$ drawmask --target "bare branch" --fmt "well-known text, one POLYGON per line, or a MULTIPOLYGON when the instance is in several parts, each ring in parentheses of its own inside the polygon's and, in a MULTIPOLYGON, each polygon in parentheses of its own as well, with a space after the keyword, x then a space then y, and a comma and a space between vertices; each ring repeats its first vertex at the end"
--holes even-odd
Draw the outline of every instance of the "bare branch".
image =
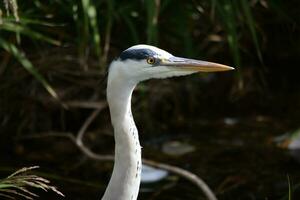
POLYGON ((77 134, 76 141, 76 142, 78 145, 82 145, 82 139, 84 134, 89 126, 94 120, 100 112, 104 107, 104 106, 101 108, 99 108, 93 111, 91 115, 87 118, 81 127, 77 134))
MULTIPOLYGON (((90 102, 74 102, 72 103, 70 102, 66 105, 75 105, 81 107, 90 108, 91 105, 95 108, 97 105, 97 109, 93 111, 89 117, 85 121, 78 132, 76 137, 70 133, 59 133, 51 132, 43 135, 44 137, 49 136, 60 137, 64 137, 70 139, 81 152, 90 159, 102 161, 114 161, 114 155, 102 155, 92 152, 89 148, 85 146, 82 140, 85 132, 90 125, 93 121, 98 115, 108 104, 102 102, 99 104, 94 104, 90 104, 90 102)), ((208 200, 218 200, 214 194, 207 184, 199 177, 191 172, 181 168, 163 163, 147 159, 143 159, 143 163, 150 166, 168 171, 186 179, 194 184, 203 191, 204 195, 206 196, 208 200)), ((29 136, 32 138, 37 138, 43 136, 41 135, 37 136, 29 136)))
MULTIPOLYGON (((179 167, 174 166, 160 162, 155 161, 147 159, 143 159, 143 164, 144 164, 157 168, 165 170, 177 175, 186 179, 197 186, 197 187, 203 191, 208 200, 217 200, 217 198, 209 187, 199 176, 179 167)), ((101 161, 114 161, 114 156, 112 155, 103 155, 97 154, 93 152, 82 143, 77 143, 75 138, 72 134, 68 133, 58 133, 52 132, 54 133, 47 133, 42 136, 47 137, 51 136, 56 137, 64 137, 70 139, 75 145, 84 155, 90 159, 101 161)), ((28 138, 41 138, 41 136, 31 135, 33 136, 25 137, 28 138)))
POLYGON ((216 196, 214 194, 207 184, 198 176, 195 174, 191 173, 191 172, 181 168, 163 163, 151 160, 145 159, 143 159, 143 163, 153 167, 163 169, 178 175, 185 178, 196 185, 197 187, 201 189, 207 198, 207 199, 212 200, 217 200, 216 196))

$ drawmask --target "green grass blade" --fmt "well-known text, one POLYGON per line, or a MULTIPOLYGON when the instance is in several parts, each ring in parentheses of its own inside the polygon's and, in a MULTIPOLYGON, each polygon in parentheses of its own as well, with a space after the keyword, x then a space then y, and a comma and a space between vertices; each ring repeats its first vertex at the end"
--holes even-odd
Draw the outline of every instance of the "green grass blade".
POLYGON ((98 28, 97 15, 97 11, 95 6, 91 3, 89 6, 88 10, 88 14, 90 25, 92 29, 93 35, 92 34, 94 44, 94 48, 95 48, 96 55, 100 56, 101 55, 101 51, 100 44, 101 40, 100 34, 98 28))
POLYGON ((10 184, 2 183, 2 180, 0 180, 0 189, 10 188, 14 186, 15 185, 10 184))
MULTIPOLYGON (((21 26, 32 25, 38 25, 46 27, 58 27, 65 26, 66 23, 52 22, 44 21, 39 19, 35 19, 29 18, 23 16, 22 15, 21 20, 18 24, 23 25, 21 26)), ((6 23, 11 23, 15 22, 15 21, 9 18, 3 18, 3 22, 6 23)))
POLYGON ((292 188, 289 175, 287 175, 288 183, 289 192, 288 193, 288 200, 292 200, 292 188))
POLYGON ((57 94, 51 86, 41 74, 36 70, 32 64, 26 57, 14 44, 7 42, 1 38, 0 39, 0 46, 15 57, 25 69, 35 77, 44 87, 49 93, 50 95, 56 99, 58 99, 58 95, 57 94))
POLYGON ((234 5, 232 1, 218 1, 215 5, 220 16, 223 21, 225 30, 226 30, 227 34, 227 39, 233 58, 236 67, 240 66, 241 61, 240 60, 239 44, 238 39, 237 29, 237 25, 235 17, 234 5))
POLYGON ((27 199, 33 199, 39 196, 34 192, 32 192, 28 189, 32 188, 35 188, 44 190, 45 192, 50 191, 51 191, 59 195, 64 197, 64 195, 54 186, 50 185, 50 181, 42 177, 32 174, 28 174, 28 171, 38 168, 35 166, 33 167, 23 168, 3 179, 0 179, 0 196, 3 197, 13 199, 18 199, 22 198, 27 199))
POLYGON ((258 40, 256 31, 255 24, 251 10, 249 1, 245 0, 242 0, 240 1, 243 12, 246 19, 246 23, 248 24, 248 27, 250 30, 253 42, 255 46, 258 57, 261 63, 262 62, 263 62, 262 54, 261 53, 260 46, 258 40))
POLYGON ((288 188, 289 186, 288 190, 289 188, 288 194, 284 195, 280 200, 292 200, 293 198, 292 199, 293 195, 293 192, 298 191, 300 187, 300 183, 298 183, 294 185, 291 184, 289 175, 287 175, 288 183, 288 188))
MULTIPOLYGON (((97 15, 97 11, 95 5, 89 0, 82 0, 82 5, 84 17, 84 25, 85 29, 89 29, 89 25, 91 27, 93 35, 92 36, 94 44, 95 51, 98 56, 100 56, 101 52, 100 43, 101 42, 100 37, 101 39, 100 34, 98 28, 97 15)), ((89 35, 89 31, 87 30, 85 30, 86 34, 89 35)))
POLYGON ((230 51, 233 58, 234 64, 236 69, 238 69, 238 73, 236 73, 236 74, 238 81, 238 88, 241 89, 244 87, 243 84, 243 80, 241 74, 239 70, 240 69, 241 59, 239 47, 239 41, 237 27, 238 26, 237 21, 237 13, 238 8, 236 6, 235 1, 229 0, 220 0, 214 2, 214 6, 216 7, 216 14, 218 14, 222 21, 224 29, 226 32, 227 39, 230 51))
POLYGON ((83 32, 85 37, 88 37, 89 31, 88 15, 88 11, 90 2, 90 0, 82 0, 81 3, 82 3, 83 15, 83 32))
POLYGON ((150 44, 156 45, 158 42, 158 32, 157 28, 159 9, 159 1, 151 0, 145 0, 145 6, 147 14, 147 43, 150 44))
POLYGON ((15 33, 19 33, 23 35, 25 35, 33 39, 37 40, 41 40, 49 43, 55 45, 60 45, 60 41, 56 40, 55 40, 44 35, 38 32, 31 30, 28 28, 24 26, 14 23, 5 23, 0 26, 0 31, 1 29, 3 30, 15 33))

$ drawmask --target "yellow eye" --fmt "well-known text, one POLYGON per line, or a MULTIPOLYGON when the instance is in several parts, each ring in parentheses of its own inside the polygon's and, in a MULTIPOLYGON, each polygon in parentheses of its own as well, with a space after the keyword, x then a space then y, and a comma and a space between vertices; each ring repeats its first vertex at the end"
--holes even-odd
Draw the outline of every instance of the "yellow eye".
POLYGON ((147 58, 147 63, 152 65, 153 64, 155 63, 155 58, 154 57, 151 57, 147 58))

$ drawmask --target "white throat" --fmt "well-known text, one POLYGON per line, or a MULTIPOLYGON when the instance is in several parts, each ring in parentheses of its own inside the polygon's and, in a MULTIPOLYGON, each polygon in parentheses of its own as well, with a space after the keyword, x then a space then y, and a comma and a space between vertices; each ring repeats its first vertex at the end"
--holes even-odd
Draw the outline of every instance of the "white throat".
POLYGON ((114 129, 115 145, 115 160, 113 172, 109 183, 102 200, 136 200, 139 192, 141 169, 142 165, 141 160, 141 149, 139 141, 138 134, 131 112, 131 99, 132 93, 136 85, 136 83, 123 76, 119 71, 111 66, 110 72, 108 76, 107 93, 107 98, 110 110, 112 124, 114 129))

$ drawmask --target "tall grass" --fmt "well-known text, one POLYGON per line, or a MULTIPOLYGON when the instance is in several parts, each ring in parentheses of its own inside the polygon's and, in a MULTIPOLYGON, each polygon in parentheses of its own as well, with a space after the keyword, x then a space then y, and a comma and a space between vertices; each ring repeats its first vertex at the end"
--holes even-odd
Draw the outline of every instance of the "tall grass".
MULTIPOLYGON (((0 30, 2 34, 0 36, 0 48, 4 49, 8 53, 12 55, 18 62, 42 84, 52 97, 59 99, 55 91, 52 87, 33 65, 18 45, 21 43, 20 39, 20 35, 29 37, 34 40, 39 40, 47 42, 54 45, 59 45, 60 42, 44 35, 29 28, 28 24, 33 23, 37 23, 38 25, 38 20, 24 20, 24 23, 19 17, 18 12, 18 8, 17 4, 15 0, 4 0, 5 7, 7 12, 7 16, 0 16, 1 18, 0 30), (9 16, 11 11, 16 19, 14 20, 9 16)), ((5 70, 0 70, 1 71, 5 70)))
MULTIPOLYGON (((16 20, 17 21, 19 21, 18 10, 18 5, 16 0, 3 0, 3 2, 5 9, 6 13, 8 16, 12 13, 16 20)), ((0 20, 2 16, 2 12, 0 8, 0 20)))
POLYGON ((289 175, 287 175, 288 185, 289 192, 288 193, 288 200, 292 200, 292 187, 289 175))
POLYGON ((74 13, 74 16, 82 16, 82 20, 78 19, 75 18, 74 20, 77 25, 77 27, 79 35, 77 35, 81 38, 79 41, 79 55, 81 58, 82 65, 84 65, 86 70, 87 68, 86 62, 89 46, 89 42, 90 38, 91 38, 93 42, 92 42, 94 50, 95 50, 96 56, 100 57, 101 53, 100 41, 100 36, 98 28, 97 17, 97 10, 93 2, 89 0, 81 0, 81 6, 77 5, 78 7, 83 9, 75 9, 74 12, 82 12, 82 14, 78 13, 74 13))
MULTIPOLYGON (((112 44, 117 47, 127 47, 137 43, 146 43, 161 46, 181 46, 187 56, 202 56, 206 50, 201 43, 205 35, 213 34, 212 29, 207 27, 219 26, 225 34, 226 42, 235 66, 242 70, 243 62, 242 56, 247 51, 243 51, 243 37, 251 37, 257 58, 262 64, 263 58, 260 42, 260 38, 257 32, 258 28, 253 12, 256 6, 255 1, 242 0, 238 1, 230 0, 220 0, 186 1, 179 4, 174 0, 147 0, 140 2, 133 1, 127 2, 102 0, 98 1, 84 0, 78 1, 72 0, 67 2, 61 1, 54 1, 50 3, 35 0, 30 3, 23 3, 20 7, 22 15, 18 16, 16 0, 4 0, 7 13, 13 13, 16 20, 20 19, 20 23, 16 23, 7 15, 2 18, 1 32, 7 32, 1 35, 1 47, 14 56, 36 79, 40 81, 52 96, 57 96, 48 82, 39 74, 37 68, 32 65, 22 50, 20 40, 25 36, 34 41, 45 42, 55 45, 63 44, 76 46, 78 50, 78 59, 83 69, 88 70, 88 61, 91 57, 99 59, 101 66, 106 66, 112 44), (54 38, 48 36, 49 28, 46 24, 64 24, 60 28, 60 32, 56 36, 53 30, 54 38), (209 24, 204 19, 213 16, 213 20, 209 24), (31 28, 32 23, 38 26, 38 32, 31 28), (197 14, 199 17, 198 21, 191 19, 197 14), (25 13, 29 13, 32 18, 26 17, 25 13), (202 8, 201 14, 196 13, 202 8)), ((228 52, 220 45, 219 49, 213 50, 217 52, 228 52)), ((274 4, 275 0, 271 0, 267 3, 274 4)))
MULTIPOLYGON (((226 33, 227 40, 232 57, 236 68, 240 70, 242 66, 241 51, 241 38, 243 37, 243 33, 245 33, 244 28, 248 29, 251 34, 253 44, 255 47, 257 56, 261 63, 263 63, 263 58, 261 53, 261 49, 258 38, 257 31, 256 23, 252 13, 252 9, 251 2, 247 0, 233 1, 235 0, 212 0, 212 9, 216 10, 215 15, 219 18, 224 29, 226 33)), ((240 73, 237 73, 239 79, 238 83, 238 87, 243 90, 243 79, 240 73)))
POLYGON ((145 3, 145 8, 147 15, 147 43, 150 44, 157 45, 158 43, 158 24, 159 20, 160 4, 160 0, 147 0, 143 3, 145 3))
MULTIPOLYGON (((101 42, 102 35, 109 41, 110 41, 111 30, 117 30, 113 27, 113 22, 118 20, 116 25, 128 26, 123 30, 127 29, 126 33, 128 37, 126 42, 140 42, 157 45, 161 42, 158 36, 168 33, 159 31, 173 18, 179 20, 184 19, 185 22, 189 22, 192 14, 197 11, 197 5, 201 5, 205 10, 204 14, 209 15, 209 8, 217 12, 213 12, 219 19, 219 21, 227 34, 227 41, 233 57, 234 63, 239 67, 241 62, 239 49, 241 33, 240 30, 242 26, 247 28, 251 34, 253 43, 260 61, 262 58, 257 31, 256 23, 252 13, 252 7, 255 6, 251 1, 243 0, 239 1, 227 0, 218 0, 194 2, 185 2, 180 6, 190 13, 184 16, 180 16, 184 12, 178 13, 173 13, 170 19, 161 18, 160 16, 171 11, 170 7, 177 3, 173 0, 164 1, 156 0, 147 0, 141 3, 135 2, 128 2, 124 3, 120 2, 102 0, 97 2, 89 0, 82 0, 80 1, 71 1, 67 3, 61 2, 56 2, 46 6, 44 3, 39 1, 33 1, 38 3, 40 8, 46 7, 50 10, 54 20, 57 20, 56 16, 65 16, 64 22, 68 23, 65 27, 76 27, 77 32, 70 33, 69 30, 65 30, 68 35, 70 43, 75 39, 78 43, 79 57, 86 61, 89 52, 94 52, 97 57, 101 57, 105 46, 104 41, 101 42), (142 41, 139 40, 143 34, 146 34, 146 40, 142 41), (139 21, 135 21, 133 16, 135 12, 139 21), (71 17, 74 21, 65 21, 71 17), (194 6, 194 10, 186 8, 194 6), (53 12, 54 7, 60 7, 53 12)), ((194 31, 192 30, 184 30, 177 28, 177 33, 194 31)), ((181 41, 184 43, 189 41, 181 41)))
POLYGON ((28 172, 37 168, 39 167, 35 166, 33 167, 26 167, 19 170, 18 170, 7 177, 3 179, 0 179, 0 197, 7 199, 17 199, 24 198, 30 200, 34 199, 34 198, 38 197, 38 195, 30 190, 30 188, 34 188, 41 189, 45 191, 52 191, 61 196, 64 196, 56 187, 52 186, 48 180, 33 174, 28 174, 28 172))
POLYGON ((27 59, 23 52, 16 47, 17 46, 10 42, 8 42, 0 37, 0 47, 1 47, 14 56, 24 68, 34 76, 37 80, 41 82, 41 83, 45 88, 54 98, 58 99, 58 97, 56 93, 49 83, 45 80, 45 79, 35 68, 32 64, 29 59, 27 59))

